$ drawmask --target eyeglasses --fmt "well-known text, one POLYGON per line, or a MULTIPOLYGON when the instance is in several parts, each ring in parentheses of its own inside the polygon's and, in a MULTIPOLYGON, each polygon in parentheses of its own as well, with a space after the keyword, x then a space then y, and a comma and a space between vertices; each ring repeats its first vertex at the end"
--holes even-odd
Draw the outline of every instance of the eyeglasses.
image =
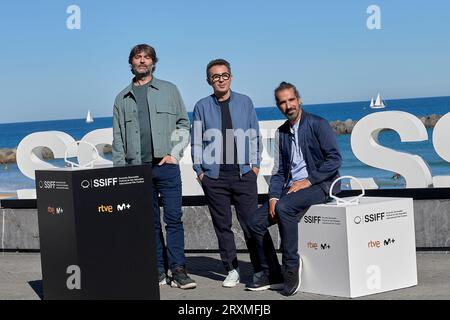
POLYGON ((225 81, 229 80, 231 76, 229 73, 223 73, 221 74, 215 74, 211 76, 211 78, 212 82, 216 82, 220 80, 221 77, 224 81, 225 81))

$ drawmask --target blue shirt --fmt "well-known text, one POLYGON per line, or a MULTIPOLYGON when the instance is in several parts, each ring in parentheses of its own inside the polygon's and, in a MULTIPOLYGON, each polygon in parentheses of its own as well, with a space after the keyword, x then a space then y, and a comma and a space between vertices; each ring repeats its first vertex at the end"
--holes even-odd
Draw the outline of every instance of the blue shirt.
POLYGON ((295 181, 307 179, 308 178, 308 174, 305 161, 301 150, 299 144, 298 131, 300 120, 295 125, 290 127, 291 132, 292 146, 292 153, 290 178, 288 185, 289 188, 295 181))
MULTIPOLYGON (((217 130, 221 130, 222 125, 221 114, 221 108, 214 94, 213 94, 198 101, 194 108, 191 132, 191 152, 193 167, 196 172, 197 176, 203 173, 207 176, 214 179, 218 179, 220 174, 220 157, 222 153, 222 147, 220 143, 215 147, 215 139, 210 139, 205 133, 210 135, 217 130), (214 156, 210 150, 215 150, 214 156), (216 129, 212 131, 209 129, 216 129)), ((255 109, 251 100, 248 96, 231 91, 229 106, 229 110, 233 129, 235 133, 240 133, 235 137, 239 137, 241 132, 245 134, 245 139, 236 139, 236 153, 240 176, 250 172, 252 167, 260 168, 262 146, 258 121, 255 109)))

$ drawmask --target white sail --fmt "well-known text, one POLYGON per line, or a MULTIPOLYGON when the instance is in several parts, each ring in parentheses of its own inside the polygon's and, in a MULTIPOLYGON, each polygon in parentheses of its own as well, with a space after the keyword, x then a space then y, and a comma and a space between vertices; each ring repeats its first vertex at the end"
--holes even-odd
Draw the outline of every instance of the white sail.
POLYGON ((371 104, 371 108, 376 109, 385 108, 385 106, 383 102, 380 94, 378 93, 375 103, 373 106, 371 104))
POLYGON ((372 108, 374 105, 374 101, 373 97, 371 98, 370 107, 372 108))
POLYGON ((94 122, 94 120, 91 114, 90 110, 89 109, 86 117, 86 123, 90 123, 94 122))

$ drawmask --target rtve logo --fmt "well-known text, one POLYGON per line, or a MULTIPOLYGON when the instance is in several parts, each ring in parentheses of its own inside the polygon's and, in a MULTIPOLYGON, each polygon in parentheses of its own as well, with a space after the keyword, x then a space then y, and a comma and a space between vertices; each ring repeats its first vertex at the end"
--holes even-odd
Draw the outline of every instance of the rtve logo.
POLYGON ((98 206, 98 213, 113 213, 113 206, 111 205, 102 205, 98 206))
MULTIPOLYGON (((369 241, 368 244, 368 248, 380 248, 381 246, 381 241, 375 240, 377 241, 369 241)), ((383 246, 387 246, 392 245, 397 241, 393 238, 388 238, 383 241, 383 246)))
POLYGON ((317 250, 320 248, 322 250, 327 250, 331 248, 331 246, 329 244, 325 243, 321 243, 319 247, 319 244, 315 242, 309 241, 307 244, 307 248, 317 250))
MULTIPOLYGON (((99 213, 105 213, 109 214, 114 213, 114 206, 112 205, 101 205, 97 207, 98 214, 99 213)), ((131 205, 128 203, 122 203, 115 206, 117 212, 126 211, 130 210, 131 209, 131 205)))
POLYGON ((303 218, 305 223, 315 223, 320 224, 321 218, 320 216, 304 216, 303 218))

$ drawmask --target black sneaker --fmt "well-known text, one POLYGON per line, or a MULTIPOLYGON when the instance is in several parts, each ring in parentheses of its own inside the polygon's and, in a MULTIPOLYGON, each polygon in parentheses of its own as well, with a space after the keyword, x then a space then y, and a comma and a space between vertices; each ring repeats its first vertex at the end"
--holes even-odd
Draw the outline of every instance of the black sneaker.
POLYGON ((168 279, 166 275, 165 271, 159 271, 159 286, 167 284, 167 281, 168 279))
POLYGON ((284 288, 283 277, 280 275, 282 274, 271 276, 270 277, 264 273, 260 273, 262 274, 257 277, 254 277, 254 278, 253 282, 247 285, 246 286, 246 290, 253 291, 261 291, 270 289, 273 290, 281 290, 284 288))
POLYGON ((196 288, 196 282, 188 276, 184 267, 180 266, 173 270, 171 280, 171 286, 173 287, 177 287, 183 289, 191 289, 196 288))
POLYGON ((290 296, 295 295, 298 291, 300 287, 301 283, 301 282, 302 261, 300 257, 298 268, 290 269, 292 270, 287 270, 284 275, 284 288, 281 294, 286 296, 290 296))

